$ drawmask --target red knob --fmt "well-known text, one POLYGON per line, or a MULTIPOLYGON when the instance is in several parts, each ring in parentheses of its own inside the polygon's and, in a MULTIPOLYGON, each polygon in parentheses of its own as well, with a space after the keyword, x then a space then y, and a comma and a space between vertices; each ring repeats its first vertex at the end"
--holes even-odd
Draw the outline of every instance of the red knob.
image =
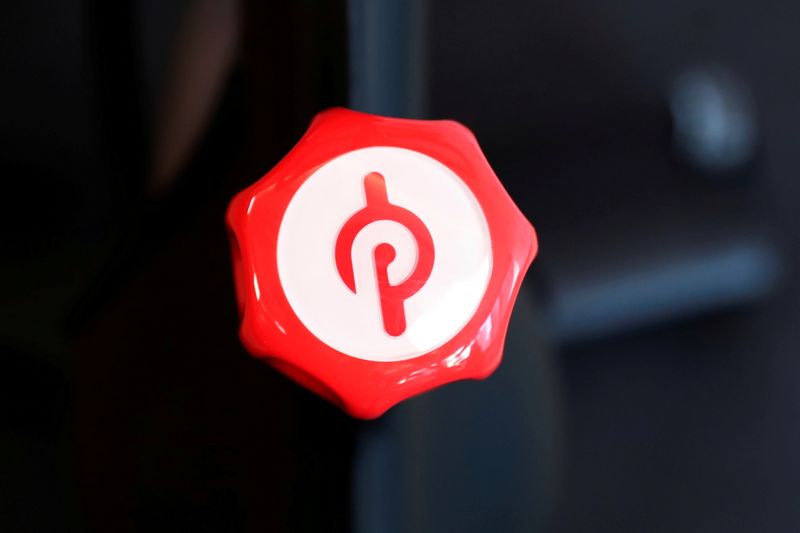
POLYGON ((483 378, 491 374, 500 362, 507 325, 520 282, 537 251, 536 233, 500 184, 470 131, 456 122, 397 119, 335 109, 319 113, 302 139, 274 169, 233 199, 226 214, 232 242, 237 298, 242 321, 240 335, 246 348, 301 384, 336 403, 356 418, 374 418, 404 399, 458 379, 483 378))

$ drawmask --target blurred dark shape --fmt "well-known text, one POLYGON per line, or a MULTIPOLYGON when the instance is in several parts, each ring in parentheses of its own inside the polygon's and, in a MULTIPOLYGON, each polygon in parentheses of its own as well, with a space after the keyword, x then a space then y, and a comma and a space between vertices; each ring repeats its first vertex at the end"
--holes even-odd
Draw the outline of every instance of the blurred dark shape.
POLYGON ((412 118, 424 118, 427 104, 428 22, 427 0, 349 0, 349 58, 350 92, 349 105, 353 108, 364 112, 412 118))
POLYGON ((164 81, 154 127, 152 151, 152 168, 149 174, 148 190, 154 194, 163 194, 170 186, 197 147, 198 140, 208 127, 213 114, 218 106, 235 61, 240 37, 239 0, 200 0, 191 4, 182 18, 163 77, 164 81))
POLYGON ((739 77, 720 67, 695 67, 681 72, 674 80, 669 99, 669 104, 674 126, 673 135, 677 150, 688 163, 703 172, 712 176, 731 173, 744 167, 754 159, 759 143, 759 133, 754 102, 748 88, 739 77))
POLYGON ((604 265, 598 261, 590 274, 579 271, 570 273, 562 270, 551 289, 553 334, 562 342, 572 342, 616 334, 756 302, 769 295, 778 283, 783 261, 774 248, 762 240, 721 242, 697 245, 695 250, 661 248, 657 251, 620 264, 604 265))

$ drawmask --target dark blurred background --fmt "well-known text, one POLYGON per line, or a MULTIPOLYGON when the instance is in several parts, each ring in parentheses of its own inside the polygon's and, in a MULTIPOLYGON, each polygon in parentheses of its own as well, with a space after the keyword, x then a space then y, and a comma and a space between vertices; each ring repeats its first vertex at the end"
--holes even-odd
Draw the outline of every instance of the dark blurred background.
POLYGON ((569 3, 551 1, 357 0, 275 2, 259 0, 39 0, 3 5, 0 100, 0 250, 0 531, 312 531, 779 532, 800 530, 800 338, 798 124, 800 117, 800 5, 789 2, 702 1, 569 3), (337 104, 385 115, 459 120, 474 131, 501 180, 539 231, 540 250, 517 305, 502 369, 486 382, 457 383, 407 402, 375 422, 356 422, 249 356, 240 348, 223 216, 230 196, 265 173, 289 150, 318 111, 337 104))

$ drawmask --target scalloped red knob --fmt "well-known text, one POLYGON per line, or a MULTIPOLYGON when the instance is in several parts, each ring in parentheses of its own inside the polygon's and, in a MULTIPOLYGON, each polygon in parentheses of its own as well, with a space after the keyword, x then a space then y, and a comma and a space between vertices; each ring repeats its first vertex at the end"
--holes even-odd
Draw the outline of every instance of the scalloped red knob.
POLYGON ((241 319, 240 337, 246 348, 304 386, 334 402, 357 418, 375 418, 402 400, 458 379, 483 378, 491 374, 500 362, 509 318, 523 277, 538 249, 534 229, 509 197, 483 155, 471 131, 456 122, 388 118, 334 108, 316 116, 304 137, 276 167, 233 199, 226 214, 233 250, 235 284, 241 319))

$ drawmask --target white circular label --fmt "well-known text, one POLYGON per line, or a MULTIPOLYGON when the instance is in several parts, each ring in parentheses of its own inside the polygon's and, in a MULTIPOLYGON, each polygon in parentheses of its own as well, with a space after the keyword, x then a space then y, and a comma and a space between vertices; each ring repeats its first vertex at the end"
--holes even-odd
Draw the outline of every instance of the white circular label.
POLYGON ((280 282, 291 307, 305 326, 321 341, 344 354, 361 359, 382 362, 406 360, 428 353, 454 337, 471 320, 483 297, 492 271, 492 250, 488 224, 479 203, 464 182, 453 171, 435 159, 415 151, 394 147, 371 147, 348 152, 322 165, 300 186, 285 211, 278 235, 277 260, 280 282))

